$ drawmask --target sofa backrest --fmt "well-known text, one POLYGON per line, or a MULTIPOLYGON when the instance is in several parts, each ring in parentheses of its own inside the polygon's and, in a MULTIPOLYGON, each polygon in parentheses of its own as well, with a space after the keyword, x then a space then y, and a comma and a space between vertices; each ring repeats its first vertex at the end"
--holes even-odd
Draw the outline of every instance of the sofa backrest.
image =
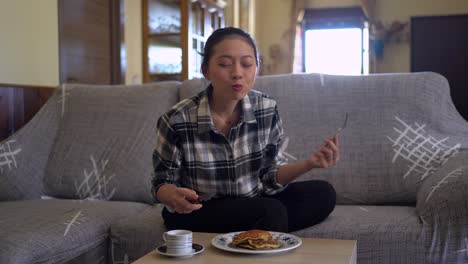
POLYGON ((59 198, 116 200, 135 201, 152 203, 151 193, 152 155, 155 143, 156 124, 159 117, 177 103, 178 97, 179 82, 161 82, 157 83, 130 86, 120 85, 71 85, 67 87, 62 98, 65 102, 57 133, 49 158, 44 179, 45 195, 59 198))
MULTIPOLYGON (((259 77, 256 82, 254 88, 271 96, 277 101, 285 133, 283 142, 284 156, 291 161, 305 159, 320 146, 325 138, 333 136, 336 129, 341 126, 347 112, 349 117, 347 126, 340 135, 341 158, 337 166, 327 169, 313 170, 297 180, 323 179, 332 183, 337 191, 338 204, 414 204, 416 199, 416 191, 421 182, 449 158, 457 154, 460 148, 468 148, 468 123, 459 114, 453 105, 447 80, 438 73, 420 73, 381 74, 364 76, 339 76, 312 74, 293 74, 259 77)), ((204 79, 184 81, 180 90, 181 99, 189 96, 206 87, 207 83, 204 79)))

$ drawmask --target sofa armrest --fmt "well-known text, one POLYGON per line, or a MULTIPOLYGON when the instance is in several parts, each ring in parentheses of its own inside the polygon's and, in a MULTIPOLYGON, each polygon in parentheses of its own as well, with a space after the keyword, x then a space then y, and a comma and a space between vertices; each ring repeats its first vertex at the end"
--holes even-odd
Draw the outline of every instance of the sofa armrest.
POLYGON ((427 250, 426 255, 430 260, 438 260, 438 263, 468 263, 468 149, 459 153, 444 164, 432 175, 423 182, 417 194, 417 203, 416 210, 421 220, 423 228, 421 234, 423 235, 427 250))
POLYGON ((53 145, 59 124, 60 118, 60 93, 58 89, 54 93, 30 121, 8 138, 0 142, 0 201, 32 199, 39 199, 43 193, 43 177, 44 177, 49 155, 53 145))
POLYGON ((159 204, 148 208, 139 214, 129 216, 111 224, 110 237, 111 236, 109 258, 113 261, 110 263, 130 263, 143 256, 163 244, 162 234, 167 231, 162 218, 161 213, 163 206, 159 204))

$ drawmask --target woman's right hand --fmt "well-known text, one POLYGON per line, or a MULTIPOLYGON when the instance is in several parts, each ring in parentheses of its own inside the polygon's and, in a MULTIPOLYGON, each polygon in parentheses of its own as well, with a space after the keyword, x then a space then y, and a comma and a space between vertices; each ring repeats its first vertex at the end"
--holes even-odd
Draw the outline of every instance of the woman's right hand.
POLYGON ((192 211, 200 209, 203 206, 200 204, 195 204, 189 201, 195 201, 199 198, 197 193, 191 189, 178 187, 172 184, 166 184, 161 186, 158 191, 156 195, 158 200, 164 204, 174 209, 177 213, 186 214, 191 213, 192 211))

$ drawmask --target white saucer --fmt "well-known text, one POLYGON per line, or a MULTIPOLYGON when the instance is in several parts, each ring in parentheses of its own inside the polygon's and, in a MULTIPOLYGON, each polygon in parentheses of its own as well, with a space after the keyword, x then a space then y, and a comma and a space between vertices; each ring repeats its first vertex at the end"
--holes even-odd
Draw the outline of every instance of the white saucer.
POLYGON ((159 253, 162 255, 170 257, 190 257, 204 251, 204 249, 203 245, 195 244, 196 243, 192 244, 192 252, 187 254, 173 254, 167 253, 167 249, 166 245, 163 245, 157 248, 158 253, 159 253))

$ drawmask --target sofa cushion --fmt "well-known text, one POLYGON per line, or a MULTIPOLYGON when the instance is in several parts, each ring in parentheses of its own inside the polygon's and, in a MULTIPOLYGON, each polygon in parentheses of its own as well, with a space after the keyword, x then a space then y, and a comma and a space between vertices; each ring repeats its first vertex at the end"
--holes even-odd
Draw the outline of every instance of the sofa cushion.
MULTIPOLYGON (((37 200, 5 202, 0 203, 0 263, 28 264, 33 263, 62 263, 87 253, 108 240, 111 222, 115 222, 127 215, 136 215, 151 206, 146 204, 127 202, 67 200, 52 200, 37 200)), ((99 258, 108 259, 105 254, 99 258)))
POLYGON ((159 117, 172 106, 177 103, 179 82, 163 82, 150 84, 133 86, 113 86, 79 85, 68 86, 63 98, 65 107, 55 142, 48 162, 44 184, 47 195, 62 198, 70 198, 137 201, 151 203, 152 199, 150 193, 151 187, 152 157, 155 141, 156 124, 159 117))
POLYGON ((424 233, 421 222, 417 215, 414 207, 400 206, 362 206, 342 205, 336 207, 330 216, 319 224, 292 233, 301 237, 357 240, 357 263, 377 263, 384 264, 399 263, 404 264, 421 263, 425 263, 426 251, 424 244, 424 233))
POLYGON ((165 231, 167 231, 162 218, 161 213, 163 206, 159 204, 146 209, 137 215, 130 215, 117 221, 112 223, 111 230, 112 255, 116 261, 127 260, 133 262, 164 243, 162 236, 165 231))

